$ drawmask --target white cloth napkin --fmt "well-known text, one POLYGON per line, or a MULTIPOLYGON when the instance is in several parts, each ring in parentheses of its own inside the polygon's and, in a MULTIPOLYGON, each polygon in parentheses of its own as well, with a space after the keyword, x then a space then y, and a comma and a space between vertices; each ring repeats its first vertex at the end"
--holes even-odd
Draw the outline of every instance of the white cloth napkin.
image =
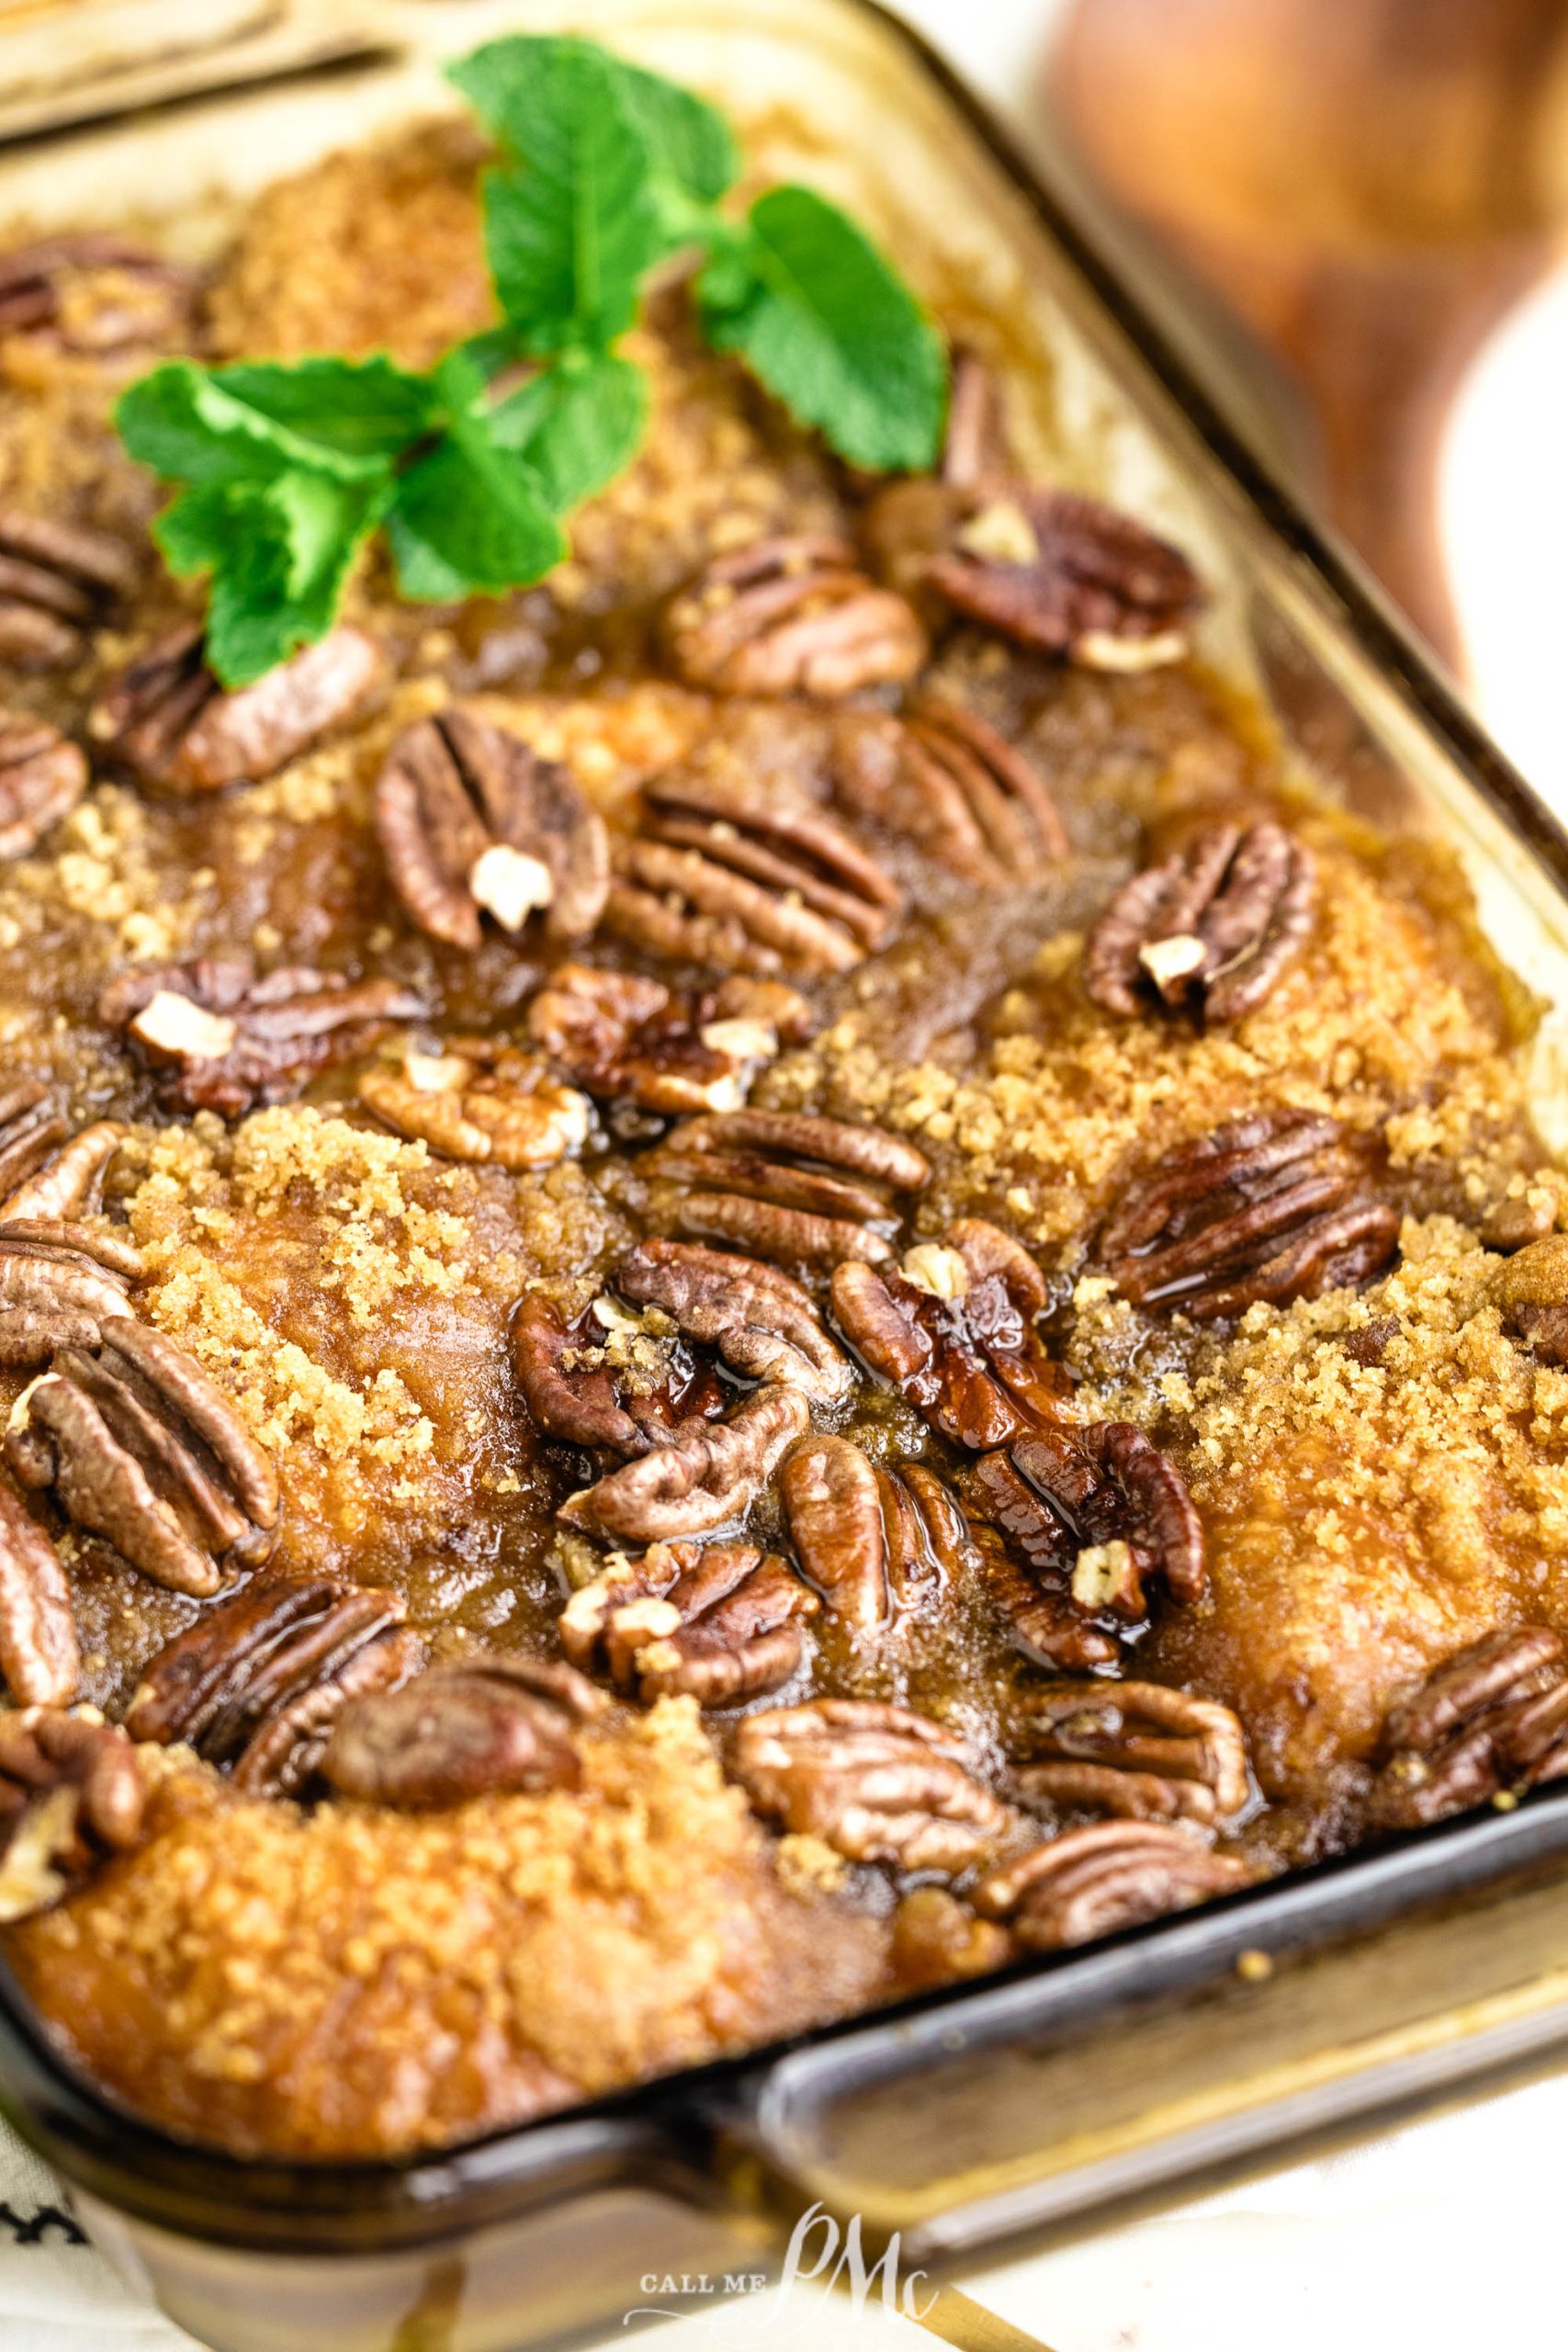
POLYGON ((68 2197, 57 2178, 4 2122, 0 2120, 0 2346, 6 2352, 197 2352, 195 2340, 160 2315, 142 2291, 130 2290, 86 2238, 71 2214, 68 2197))

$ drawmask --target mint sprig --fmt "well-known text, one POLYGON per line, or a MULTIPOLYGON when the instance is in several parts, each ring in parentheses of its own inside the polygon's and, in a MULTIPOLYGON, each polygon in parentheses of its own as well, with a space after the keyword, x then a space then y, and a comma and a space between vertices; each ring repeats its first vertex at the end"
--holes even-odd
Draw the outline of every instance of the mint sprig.
POLYGON ((448 71, 496 141, 499 153, 482 185, 486 251, 502 320, 418 375, 385 358, 164 364, 122 394, 115 418, 129 452, 178 491, 153 527, 172 572, 209 575, 207 656, 225 686, 242 687, 330 629, 362 548, 383 533, 405 598, 445 603, 525 585, 547 575, 568 551, 562 519, 632 462, 648 425, 647 379, 615 345, 634 321, 649 273, 680 251, 697 254, 696 320, 715 348, 737 355, 795 417, 863 469, 923 469, 936 458, 946 403, 946 362, 939 337, 903 281, 852 219, 810 188, 766 189, 739 220, 721 207, 739 174, 739 151, 724 116, 696 95, 576 37, 515 37, 487 43, 448 71))
POLYGON ((946 363, 942 343, 901 279, 852 220, 807 187, 785 185, 764 192, 750 208, 744 238, 720 252, 697 288, 705 331, 715 348, 738 354, 799 421, 817 426, 841 455, 866 470, 920 469, 934 458, 945 407, 946 363))

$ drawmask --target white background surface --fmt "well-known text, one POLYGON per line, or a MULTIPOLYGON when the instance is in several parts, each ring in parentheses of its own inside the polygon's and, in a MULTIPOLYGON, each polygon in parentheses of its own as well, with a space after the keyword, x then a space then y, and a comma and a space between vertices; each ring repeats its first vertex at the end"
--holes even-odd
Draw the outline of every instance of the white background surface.
MULTIPOLYGON (((1426 2352, 1551 2352, 1568 2344, 1561 2247, 1568 2081, 1551 2078, 1369 2140, 1345 2154, 1288 2168, 1123 2228, 1091 2230, 1055 2250, 971 2272, 968 2293, 1056 2352, 1382 2352, 1409 2345, 1426 2352)), ((1568 538, 1568 276, 1548 284, 1487 353, 1459 406, 1444 466, 1444 517, 1477 697, 1491 726, 1540 789, 1568 807, 1568 739, 1559 683, 1567 654, 1561 549, 1568 538)), ((0 2346, 18 2352, 186 2352, 191 2340, 152 2319, 144 2303, 120 2294, 90 2254, 0 2250, 0 2346)), ((799 2290, 786 2306, 730 2307, 642 2338, 665 2352, 742 2352, 746 2346, 896 2352, 932 2343, 930 2334, 799 2290)), ((1026 107, 1052 0, 905 0, 905 10, 1002 110, 1026 107)), ((13 2187, 0 2147, 0 2191, 13 2187)))

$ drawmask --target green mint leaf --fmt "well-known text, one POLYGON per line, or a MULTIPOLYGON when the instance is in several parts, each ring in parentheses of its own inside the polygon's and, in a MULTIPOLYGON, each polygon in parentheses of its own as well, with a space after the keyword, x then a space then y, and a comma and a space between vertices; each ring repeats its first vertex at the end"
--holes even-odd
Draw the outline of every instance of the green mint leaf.
POLYGON ((247 684, 330 629, 354 558, 379 515, 390 481, 344 484, 311 471, 278 475, 271 481, 210 483, 184 492, 158 518, 153 532, 173 571, 181 576, 206 570, 212 573, 208 616, 207 656, 223 685, 232 688, 247 684))
POLYGON ((446 355, 446 360, 461 358, 475 371, 481 381, 487 382, 523 357, 515 324, 509 321, 470 336, 446 355))
POLYGON ((924 469, 937 458, 945 408, 946 364, 941 341, 909 290, 859 228, 832 204, 804 187, 785 186, 767 190, 750 208, 745 272, 732 250, 698 282, 705 333, 717 349, 738 353, 797 419, 818 427, 840 456, 870 470, 924 469))
POLYGON ((604 486, 633 460, 646 430, 649 390, 642 371, 623 358, 604 355, 579 368, 558 367, 542 373, 491 413, 490 432, 497 446, 515 451, 528 467, 547 506, 563 514, 604 486))
POLYGON ((589 56, 640 139, 651 170, 702 203, 712 203, 732 185, 739 170, 739 152, 723 114, 690 91, 581 39, 553 36, 512 36, 486 44, 447 68, 448 77, 468 98, 497 140, 526 163, 533 159, 539 130, 541 94, 564 51, 589 56))
POLYGON ((310 357, 292 364, 240 362, 216 369, 210 380, 248 409, 308 442, 348 457, 392 459, 432 426, 434 401, 430 380, 405 371, 382 356, 356 362, 329 356, 310 357))
POLYGON ((716 201, 734 183, 741 167, 739 149, 727 119, 716 108, 684 87, 620 58, 608 60, 626 113, 641 134, 654 169, 691 197, 707 205, 716 201))
POLYGON ((491 438, 481 416, 460 413, 438 445, 398 480, 385 526, 397 562, 400 592, 412 601, 452 602, 474 593, 500 593, 543 578, 567 553, 566 540, 524 461, 491 438))
MULTIPOLYGON (((116 424, 130 455, 163 478, 197 485, 243 481, 264 482, 289 470, 317 469, 346 481, 374 480, 385 469, 385 456, 336 446, 329 421, 325 437, 312 437, 288 422, 268 414, 195 362, 182 360, 164 364, 129 387, 116 406, 116 424)), ((240 368, 236 375, 269 378, 283 371, 240 368)))
POLYGON ((584 42, 545 43, 535 72, 519 84, 527 99, 519 108, 521 168, 492 170, 483 182, 487 254, 499 299, 525 351, 538 356, 564 348, 603 348, 627 328, 634 318, 640 277, 661 249, 661 232, 643 141, 626 117, 603 53, 584 42))
POLYGON ((162 478, 202 485, 239 480, 264 480, 288 467, 272 424, 218 390, 206 371, 188 360, 163 364, 128 388, 117 404, 114 419, 130 455, 162 478))

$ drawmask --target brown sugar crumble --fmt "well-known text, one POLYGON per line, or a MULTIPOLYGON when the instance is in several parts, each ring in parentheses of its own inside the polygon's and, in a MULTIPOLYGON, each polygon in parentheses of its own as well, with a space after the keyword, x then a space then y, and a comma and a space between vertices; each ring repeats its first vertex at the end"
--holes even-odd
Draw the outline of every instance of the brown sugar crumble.
MULTIPOLYGON (((1445 852, 1377 833, 1285 765, 1266 721, 1184 652, 1191 575, 1167 549, 1169 612, 1061 615, 973 516, 964 554, 913 545, 908 492, 844 469, 693 334, 683 286, 667 285, 629 339, 653 401, 642 454, 573 521, 571 559, 536 589, 435 607, 400 603, 378 558, 360 567, 342 614, 377 657, 363 699, 264 777, 161 791, 87 722, 110 680, 196 611, 146 539, 154 494, 108 427, 126 360, 0 339, 0 511, 118 535, 141 585, 47 671, 0 670, 0 702, 84 746, 87 788, 0 871, 0 1839, 4 1950, 60 2048, 96 2082, 174 2133, 251 2155, 360 2159, 442 2145, 1126 1924, 1556 1774, 1568 1565, 1568 1184, 1532 1126, 1524 1058, 1537 1009, 1487 944, 1445 852), (527 782, 517 808, 421 815, 414 883, 390 880, 377 806, 455 711, 527 782), (829 572, 863 623, 843 693, 772 637, 745 598, 829 572), (431 876, 462 900, 464 945, 410 910, 431 876), (334 1023, 334 992, 382 981, 386 1019, 334 1023), (503 1117, 537 1148, 491 1151, 503 1117)), ((184 328, 207 357, 385 352, 414 368, 491 322, 471 134, 438 125, 322 164, 254 199, 184 328)), ((1135 554, 1138 526, 1029 490, 1019 515, 1135 554)))

